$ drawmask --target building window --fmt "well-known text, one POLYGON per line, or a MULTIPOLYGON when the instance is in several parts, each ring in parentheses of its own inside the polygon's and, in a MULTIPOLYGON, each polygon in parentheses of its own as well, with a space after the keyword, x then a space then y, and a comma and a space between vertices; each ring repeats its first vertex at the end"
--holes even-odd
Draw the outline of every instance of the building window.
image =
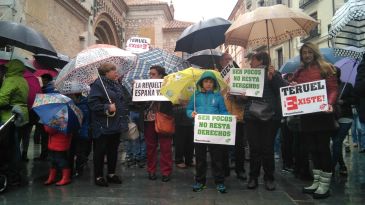
POLYGON ((259 7, 260 7, 264 6, 264 2, 265 4, 264 0, 260 0, 257 2, 259 7))
POLYGON ((301 42, 303 42, 303 43, 313 38, 317 37, 321 35, 320 29, 321 25, 320 20, 318 20, 318 16, 316 11, 314 14, 313 12, 310 16, 320 22, 319 23, 315 28, 310 31, 309 35, 303 38, 301 38, 301 42))
POLYGON ((280 48, 276 50, 277 55, 277 59, 278 67, 276 68, 280 68, 283 64, 283 52, 282 48, 280 48))
POLYGON ((299 3, 299 8, 303 9, 305 7, 318 0, 300 0, 299 3))
POLYGON ((277 0, 276 3, 278 4, 282 4, 283 3, 282 0, 277 0))
POLYGON ((249 9, 251 8, 252 4, 252 0, 247 0, 246 3, 246 9, 250 10, 249 9))

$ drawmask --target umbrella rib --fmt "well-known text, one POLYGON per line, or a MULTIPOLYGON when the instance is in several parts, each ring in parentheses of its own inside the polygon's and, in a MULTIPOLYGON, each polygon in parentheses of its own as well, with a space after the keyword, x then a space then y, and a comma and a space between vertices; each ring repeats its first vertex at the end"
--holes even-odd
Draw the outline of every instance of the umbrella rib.
POLYGON ((303 30, 304 30, 304 31, 308 36, 309 34, 310 33, 305 30, 303 28, 298 22, 295 18, 291 18, 291 20, 292 20, 303 30))
MULTIPOLYGON (((274 34, 275 38, 276 36, 276 33, 274 23, 272 20, 272 19, 269 20, 271 23, 274 34)), ((271 52, 269 51, 268 51, 269 53, 271 52)), ((268 37, 269 39, 269 36, 268 37)), ((277 39, 275 39, 275 40, 276 40, 277 39)), ((269 42, 270 42, 270 41, 269 40, 269 42)))
MULTIPOLYGON (((248 38, 249 40, 252 32, 252 29, 254 25, 254 23, 252 23, 249 29, 250 31, 250 33, 248 37, 247 40, 248 38)), ((248 43, 248 39, 247 41, 246 48, 248 43)))

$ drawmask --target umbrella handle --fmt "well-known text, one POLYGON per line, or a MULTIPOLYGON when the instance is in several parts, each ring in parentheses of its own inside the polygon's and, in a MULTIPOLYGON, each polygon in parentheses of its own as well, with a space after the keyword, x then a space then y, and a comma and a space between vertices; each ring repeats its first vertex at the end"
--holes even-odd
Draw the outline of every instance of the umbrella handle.
MULTIPOLYGON (((98 71, 97 73, 98 77, 100 80, 103 88, 105 92, 107 97, 110 104, 112 104, 112 102, 110 98, 103 82, 103 80, 102 80, 100 75, 98 71)), ((115 112, 111 113, 108 111, 107 110, 106 115, 109 117, 114 117, 116 113, 115 112)))

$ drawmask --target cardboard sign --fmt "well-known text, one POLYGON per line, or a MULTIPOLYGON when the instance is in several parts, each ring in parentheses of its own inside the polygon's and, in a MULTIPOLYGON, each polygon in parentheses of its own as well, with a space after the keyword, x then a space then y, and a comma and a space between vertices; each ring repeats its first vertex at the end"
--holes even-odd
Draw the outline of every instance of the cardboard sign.
POLYGON ((169 101, 169 99, 164 96, 160 93, 160 90, 162 85, 163 79, 150 79, 148 80, 136 80, 134 81, 133 90, 133 96, 132 101, 136 102, 139 101, 169 101))
POLYGON ((295 86, 289 86, 280 88, 281 101, 282 109, 283 116, 288 116, 305 114, 309 113, 320 112, 328 110, 328 105, 326 85, 325 80, 321 80, 319 81, 315 81, 307 83, 299 84, 295 86))
POLYGON ((223 145, 234 145, 235 143, 236 121, 236 117, 232 115, 217 115, 199 114, 195 116, 194 133, 194 142, 197 143, 222 144, 223 145))
POLYGON ((230 72, 231 68, 234 68, 233 61, 231 61, 226 67, 222 69, 221 74, 222 77, 227 84, 229 84, 230 78, 230 72))
POLYGON ((126 50, 133 52, 131 53, 136 53, 136 54, 145 52, 149 50, 150 40, 149 38, 133 37, 132 37, 127 41, 126 46, 126 50))
POLYGON ((265 70, 261 68, 242 68, 244 69, 236 68, 232 68, 230 74, 230 93, 234 95, 240 95, 244 92, 246 96, 261 97, 263 96, 264 82, 265 70))

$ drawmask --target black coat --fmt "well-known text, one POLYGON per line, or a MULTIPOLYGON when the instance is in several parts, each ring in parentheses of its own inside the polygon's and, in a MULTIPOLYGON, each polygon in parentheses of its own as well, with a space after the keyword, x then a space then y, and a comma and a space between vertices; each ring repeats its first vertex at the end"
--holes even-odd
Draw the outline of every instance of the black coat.
POLYGON ((362 61, 358 67, 358 68, 354 89, 355 94, 358 99, 358 110, 360 121, 363 123, 365 123, 365 56, 364 54, 362 61))
POLYGON ((107 84, 103 81, 105 85, 107 91, 111 100, 116 106, 116 114, 112 117, 108 117, 106 114, 110 104, 101 83, 99 78, 89 87, 91 88, 90 93, 88 97, 88 104, 90 108, 91 116, 91 124, 92 134, 93 138, 98 138, 102 135, 121 133, 128 130, 128 108, 123 97, 123 93, 121 88, 118 89, 117 86, 107 84))
POLYGON ((246 120, 250 120, 255 119, 250 115, 249 110, 250 105, 251 107, 252 100, 263 101, 269 104, 275 113, 273 117, 273 120, 280 120, 282 117, 281 105, 280 100, 280 87, 283 87, 288 85, 287 81, 283 80, 280 73, 276 71, 273 76, 271 80, 268 79, 267 74, 267 69, 265 72, 265 80, 262 98, 253 97, 249 97, 247 103, 245 103, 244 112, 244 119, 246 120))

